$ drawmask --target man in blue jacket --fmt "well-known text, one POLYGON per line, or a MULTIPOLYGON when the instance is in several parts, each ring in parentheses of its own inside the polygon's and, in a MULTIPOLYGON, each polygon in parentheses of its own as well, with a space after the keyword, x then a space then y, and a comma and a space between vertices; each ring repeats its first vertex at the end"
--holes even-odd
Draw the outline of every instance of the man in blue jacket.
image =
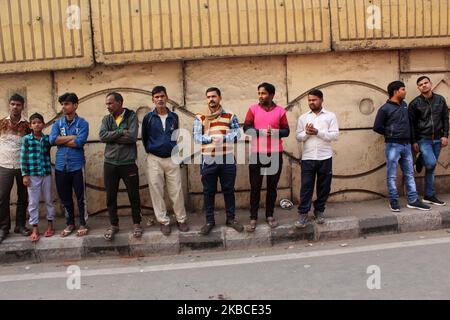
POLYGON ((149 185, 150 195, 157 220, 160 224, 161 232, 167 236, 171 234, 170 218, 168 217, 167 210, 164 198, 164 188, 167 184, 168 195, 171 200, 178 224, 178 229, 182 232, 189 232, 182 188, 180 165, 171 160, 172 152, 177 147, 176 133, 179 128, 179 122, 178 115, 167 108, 168 95, 166 89, 162 86, 157 86, 152 91, 152 100, 155 105, 155 109, 146 115, 142 124, 142 137, 144 146, 147 153, 147 176, 149 185))
POLYGON ((398 191, 396 186, 397 172, 397 167, 399 162, 402 170, 407 191, 408 202, 407 207, 426 211, 431 209, 418 198, 414 177, 413 160, 411 147, 412 135, 412 127, 409 115, 407 103, 404 100, 406 96, 406 92, 405 83, 396 81, 389 84, 388 88, 389 98, 386 104, 379 109, 374 125, 373 130, 385 137, 385 152, 387 163, 387 183, 390 201, 390 209, 394 212, 400 212, 400 206, 398 201, 399 197, 398 191))
POLYGON ((86 144, 89 133, 89 125, 87 121, 77 115, 76 111, 78 107, 79 100, 76 94, 72 93, 66 93, 58 98, 58 100, 62 107, 64 116, 54 123, 50 136, 50 143, 57 146, 55 170, 55 176, 57 191, 66 213, 66 228, 62 231, 61 236, 66 237, 72 233, 75 229, 74 205, 72 199, 72 189, 74 190, 77 200, 79 212, 80 226, 77 232, 77 236, 84 236, 89 232, 86 224, 87 216, 87 209, 85 197, 84 169, 85 163, 84 144, 86 144))

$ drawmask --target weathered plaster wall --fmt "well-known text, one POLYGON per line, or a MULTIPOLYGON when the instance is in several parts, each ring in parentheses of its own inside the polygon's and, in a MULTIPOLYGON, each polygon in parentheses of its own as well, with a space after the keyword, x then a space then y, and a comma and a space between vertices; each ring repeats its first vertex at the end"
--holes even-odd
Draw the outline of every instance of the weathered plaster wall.
MULTIPOLYGON (((105 92, 114 89, 124 94, 126 106, 138 112, 140 122, 152 106, 149 92, 154 85, 161 84, 166 86, 173 106, 180 116, 182 127, 190 131, 193 123, 192 114, 205 109, 205 89, 210 86, 217 86, 222 89, 224 107, 236 113, 242 124, 249 105, 257 101, 257 85, 265 80, 277 86, 276 102, 288 108, 288 117, 291 128, 291 136, 285 140, 284 168, 279 187, 279 198, 291 198, 297 203, 299 199, 300 169, 298 163, 301 153, 301 146, 295 141, 295 131, 298 117, 308 110, 306 94, 313 87, 322 88, 325 94, 325 107, 337 114, 341 130, 340 140, 334 144, 334 178, 331 201, 363 200, 386 195, 383 139, 374 133, 371 129, 377 110, 386 100, 385 88, 390 81, 401 79, 408 83, 408 102, 418 94, 415 84, 418 75, 430 74, 437 91, 450 100, 450 62, 448 49, 425 49, 427 50, 376 51, 279 56, 229 58, 210 60, 140 64, 119 66, 98 66, 94 68, 52 72, 0 75, 0 116, 7 116, 7 98, 16 91, 25 95, 27 99, 26 117, 37 111, 42 112, 47 120, 54 118, 60 109, 56 101, 57 96, 67 91, 76 92, 82 100, 78 113, 90 122, 89 142, 86 148, 87 159, 88 209, 90 213, 101 213, 106 209, 103 181, 103 146, 98 140, 98 132, 102 117, 107 113, 104 104, 105 92)), ((202 206, 202 190, 198 165, 183 165, 183 185, 186 195, 186 205, 192 210, 200 210, 202 206)), ((244 164, 238 167, 237 192, 237 206, 243 208, 249 206, 249 192, 248 169, 244 164)), ((442 153, 438 174, 437 184, 439 192, 450 192, 449 175, 450 149, 446 148, 442 153)), ((139 141, 139 159, 142 205, 146 210, 151 208, 145 173, 145 152, 139 141)), ((128 206, 128 200, 124 192, 119 195, 119 205, 128 206)), ((221 194, 217 199, 218 208, 224 207, 221 194)), ((419 188, 423 180, 421 175, 418 180, 419 188)))

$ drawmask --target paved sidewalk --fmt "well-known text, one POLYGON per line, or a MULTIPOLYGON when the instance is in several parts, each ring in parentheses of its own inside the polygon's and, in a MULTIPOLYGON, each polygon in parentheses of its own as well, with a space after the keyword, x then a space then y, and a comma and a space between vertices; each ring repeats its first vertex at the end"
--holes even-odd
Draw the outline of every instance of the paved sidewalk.
MULTIPOLYGON (((202 214, 189 214, 190 232, 180 233, 174 223, 172 227, 172 233, 169 237, 163 236, 159 230, 159 225, 146 226, 143 238, 139 240, 133 238, 131 216, 120 217, 121 231, 116 236, 114 241, 110 243, 103 240, 103 233, 109 225, 107 216, 94 216, 89 219, 90 234, 80 239, 73 235, 63 239, 58 235, 51 238, 43 238, 36 244, 32 244, 29 239, 12 233, 0 246, 0 265, 14 262, 27 261, 36 263, 50 261, 78 261, 82 259, 109 256, 138 257, 156 255, 170 255, 193 250, 219 250, 242 249, 253 247, 263 247, 290 241, 323 241, 333 239, 349 239, 373 235, 435 230, 450 227, 450 194, 439 196, 449 204, 443 207, 433 206, 432 210, 427 212, 405 208, 405 200, 401 199, 402 211, 394 214, 389 210, 387 199, 361 202, 330 203, 327 208, 325 225, 317 225, 311 220, 305 229, 297 230, 292 226, 298 217, 296 207, 290 210, 276 209, 275 216, 280 223, 279 227, 271 230, 264 222, 264 210, 260 211, 260 221, 254 234, 240 233, 225 226, 225 212, 217 212, 216 226, 208 237, 197 234, 205 220, 202 214)), ((249 222, 249 212, 240 209, 236 215, 238 220, 244 224, 249 222)), ((56 221, 57 233, 64 228, 64 219, 59 217, 56 221)), ((143 225, 147 224, 151 216, 144 216, 143 225)))

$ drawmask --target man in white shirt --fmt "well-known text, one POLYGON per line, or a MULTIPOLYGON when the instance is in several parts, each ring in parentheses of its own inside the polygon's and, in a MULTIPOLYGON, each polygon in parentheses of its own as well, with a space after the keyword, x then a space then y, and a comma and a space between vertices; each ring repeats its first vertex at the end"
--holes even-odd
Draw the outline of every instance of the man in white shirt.
POLYGON ((298 209, 300 218, 295 224, 295 228, 305 228, 307 222, 308 214, 312 206, 312 198, 316 179, 317 177, 317 185, 316 187, 317 199, 314 203, 314 214, 319 225, 325 222, 324 218, 325 206, 331 190, 332 174, 332 162, 333 150, 330 142, 338 140, 339 134, 339 130, 337 118, 334 113, 328 111, 323 108, 323 93, 319 90, 312 90, 308 96, 308 102, 311 110, 299 118, 296 137, 299 142, 304 142, 301 165, 301 192, 300 196, 301 202, 298 209))

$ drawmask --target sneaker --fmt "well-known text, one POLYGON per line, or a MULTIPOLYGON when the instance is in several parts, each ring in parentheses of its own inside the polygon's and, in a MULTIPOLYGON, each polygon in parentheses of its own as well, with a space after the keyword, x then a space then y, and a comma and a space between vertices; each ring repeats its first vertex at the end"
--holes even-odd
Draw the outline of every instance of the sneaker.
POLYGON ((418 198, 415 202, 407 205, 408 208, 421 210, 423 211, 427 211, 431 210, 431 207, 425 204, 421 201, 418 198))
POLYGON ((164 225, 165 224, 161 224, 160 229, 163 234, 163 235, 168 236, 171 234, 171 228, 170 224, 164 225))
POLYGON ((307 225, 308 215, 306 214, 301 214, 300 217, 300 219, 294 223, 294 227, 298 229, 302 229, 306 227, 307 225))
POLYGON ((185 222, 183 223, 178 223, 178 228, 180 232, 187 232, 189 231, 189 227, 187 223, 185 222))
POLYGON ((400 206, 398 202, 398 200, 391 200, 390 203, 390 207, 391 211, 396 212, 400 212, 400 206))
POLYGON ((324 224, 325 222, 324 212, 318 211, 316 212, 315 213, 315 220, 317 224, 324 224))
POLYGON ((214 227, 216 225, 213 223, 208 223, 203 226, 202 227, 199 233, 202 235, 206 235, 205 236, 209 234, 214 227))
POLYGON ((423 169, 423 163, 421 154, 420 153, 417 157, 415 165, 415 170, 417 173, 421 173, 423 169))
POLYGON ((227 226, 232 228, 238 232, 240 233, 241 232, 244 230, 244 226, 236 220, 234 219, 235 220, 230 220, 226 222, 226 224, 227 226))
POLYGON ((439 206, 445 206, 446 204, 446 203, 440 200, 436 197, 434 196, 430 196, 432 197, 424 197, 423 202, 429 204, 431 204, 439 206))

